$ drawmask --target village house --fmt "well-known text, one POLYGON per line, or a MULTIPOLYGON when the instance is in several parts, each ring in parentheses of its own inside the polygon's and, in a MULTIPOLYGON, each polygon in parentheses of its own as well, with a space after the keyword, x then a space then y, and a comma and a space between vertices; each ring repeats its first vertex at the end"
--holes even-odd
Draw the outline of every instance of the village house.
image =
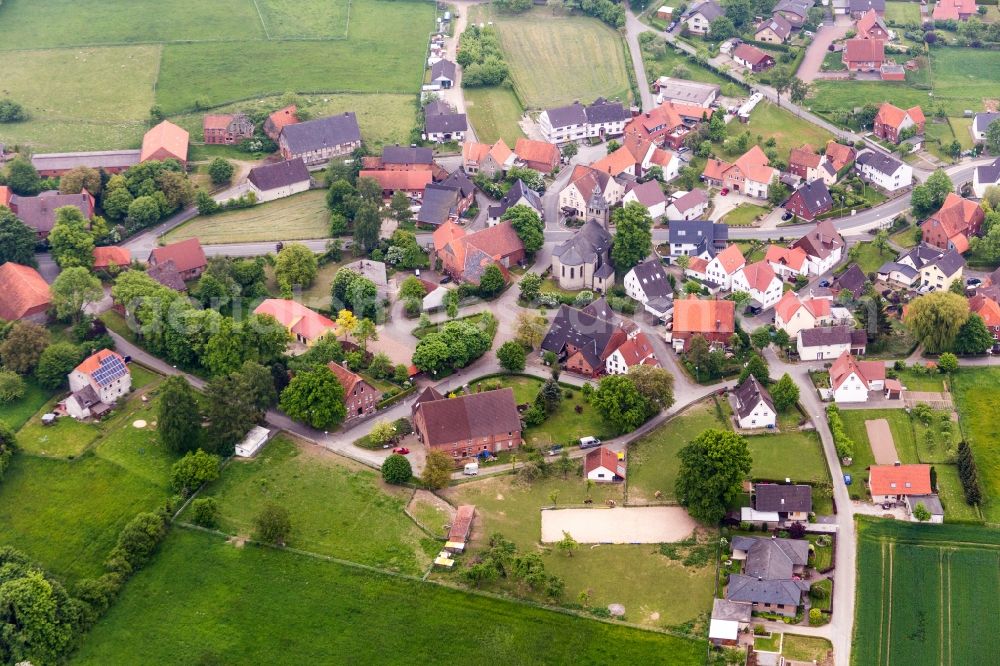
MULTIPOLYGON (((714 109, 670 101, 666 101, 650 110, 636 116, 625 126, 625 137, 636 136, 651 142, 656 145, 678 150, 683 147, 685 139, 698 124, 710 118, 714 109)), ((652 162, 662 163, 663 159, 654 154, 651 158, 652 162)))
POLYGON ((808 17, 808 11, 813 5, 812 0, 779 0, 772 10, 774 16, 786 19, 794 28, 799 29, 806 21, 808 17))
POLYGON ((842 259, 845 242, 830 219, 818 223, 815 228, 793 243, 792 248, 800 248, 806 252, 807 258, 808 273, 814 275, 821 275, 832 269, 842 259))
POLYGON ((781 297, 783 288, 783 282, 777 275, 766 260, 762 260, 746 265, 733 276, 731 288, 733 292, 744 292, 749 294, 751 305, 764 309, 768 309, 777 303, 781 297))
POLYGON ((144 162, 152 160, 159 161, 170 159, 177 159, 182 165, 186 165, 189 142, 189 133, 185 130, 165 119, 144 134, 140 155, 140 161, 144 162))
POLYGON ((789 38, 792 32, 792 23, 781 14, 777 14, 765 20, 756 26, 755 31, 755 40, 760 42, 782 44, 789 38))
POLYGON ((108 349, 103 349, 91 355, 76 367, 68 376, 70 395, 62 404, 68 415, 79 420, 92 417, 99 418, 109 411, 119 398, 131 391, 131 375, 123 357, 117 353, 108 349))
POLYGON ((938 0, 933 9, 932 15, 933 21, 966 21, 973 17, 977 16, 977 5, 975 0, 938 0))
POLYGON ((973 138, 976 143, 983 143, 986 139, 986 133, 990 125, 994 122, 1000 119, 1000 112, 979 112, 974 115, 972 123, 970 127, 970 132, 973 138))
POLYGON ((713 346, 724 347, 735 331, 735 303, 730 300, 700 300, 694 294, 685 299, 678 299, 674 304, 674 315, 671 340, 674 350, 680 354, 686 349, 688 341, 696 335, 700 335, 713 346))
POLYGON ((798 522, 803 524, 807 522, 813 507, 811 486, 804 484, 795 484, 759 483, 754 486, 753 504, 755 510, 760 512, 777 513, 780 525, 798 522))
POLYGON ((869 469, 868 485, 872 500, 875 504, 888 503, 894 503, 902 500, 908 496, 918 496, 929 495, 933 493, 931 482, 931 466, 926 464, 896 464, 892 465, 872 465, 869 469))
POLYGON ((855 22, 855 29, 857 38, 861 39, 886 41, 890 39, 890 32, 882 18, 875 10, 870 10, 855 22))
POLYGON ((307 166, 316 166, 324 164, 332 158, 351 154, 355 150, 361 147, 361 135, 355 112, 346 112, 338 115, 287 125, 282 128, 278 142, 280 151, 285 160, 301 157, 307 166))
POLYGON ((942 249, 953 249, 960 253, 966 252, 969 248, 971 238, 981 234, 985 213, 979 205, 950 191, 940 209, 921 224, 923 242, 942 249))
POLYGON ((642 365, 661 367, 657 359, 652 344, 645 334, 640 332, 636 335, 627 339, 606 358, 604 371, 608 374, 627 374, 633 368, 642 365))
POLYGON ((362 170, 358 173, 360 178, 369 178, 378 182, 382 190, 383 199, 389 200, 395 192, 402 192, 412 200, 419 201, 423 196, 424 190, 433 180, 432 171, 412 171, 396 170, 392 171, 372 170, 362 170))
POLYGON ((205 144, 216 145, 235 144, 245 139, 252 138, 254 133, 254 124, 244 113, 238 112, 233 114, 210 114, 205 116, 203 120, 203 139, 205 144))
POLYGON ((472 175, 481 173, 489 178, 494 179, 501 176, 515 164, 516 157, 501 137, 495 144, 484 144, 466 141, 463 145, 463 167, 466 173, 472 175))
POLYGON ((707 162, 703 176, 706 182, 716 185, 757 198, 766 199, 768 195, 768 189, 771 183, 779 174, 778 170, 769 166, 769 161, 762 149, 755 145, 731 164, 711 158, 707 162))
POLYGON ((826 145, 825 154, 826 160, 833 168, 836 173, 838 173, 847 166, 854 162, 857 152, 853 147, 830 140, 826 145))
POLYGON ((742 43, 733 50, 732 55, 733 60, 739 65, 748 69, 755 73, 765 71, 773 67, 775 63, 773 56, 750 44, 742 43))
POLYGON ((456 63, 446 59, 440 59, 431 66, 431 84, 440 86, 443 89, 448 89, 453 87, 457 79, 457 68, 456 63))
POLYGON ((326 334, 335 331, 336 325, 332 320, 310 309, 298 302, 290 299, 278 299, 270 298, 262 301, 254 310, 254 314, 271 316, 288 331, 288 333, 297 343, 310 346, 326 334))
POLYGON ((825 182, 821 178, 801 185, 785 202, 782 206, 789 212, 803 220, 812 221, 817 217, 832 210, 833 200, 825 182))
MULTIPOLYGON (((850 72, 870 72, 879 71, 885 62, 884 41, 877 39, 854 38, 846 40, 845 47, 842 53, 842 62, 850 72)), ((877 128, 875 133, 882 137, 877 128)))
POLYGON ((913 180, 913 171, 911 166, 888 155, 879 151, 867 150, 859 154, 855 162, 855 168, 864 180, 890 193, 909 187, 913 180))
POLYGON ((994 340, 992 351, 995 353, 1000 346, 1000 304, 994 299, 982 294, 977 294, 969 299, 969 306, 970 312, 979 315, 990 332, 994 340))
POLYGON ((682 19, 691 33, 699 35, 706 35, 710 33, 710 23, 717 18, 724 16, 724 12, 720 5, 714 0, 705 0, 691 7, 690 7, 682 19))
POLYGON ((327 366, 344 389, 347 420, 367 416, 375 413, 382 398, 382 392, 374 387, 362 377, 339 364, 331 361, 327 366))
POLYGON ((709 109, 718 97, 721 89, 719 85, 699 82, 665 76, 661 76, 652 84, 656 94, 655 101, 659 106, 665 102, 673 102, 687 106, 694 106, 709 109))
POLYGON ((774 428, 776 424, 777 412, 769 392, 752 373, 742 382, 736 386, 732 393, 734 404, 734 417, 739 427, 745 429, 774 428))
POLYGON ((119 246, 104 246, 94 248, 92 253, 94 258, 93 270, 96 272, 107 272, 113 269, 119 269, 128 268, 132 262, 131 253, 127 248, 119 246))
POLYGON ((517 160, 526 167, 544 174, 549 174, 558 167, 561 155, 557 145, 543 141, 532 140, 521 137, 517 139, 514 150, 517 160))
POLYGON ((981 199, 985 197, 987 188, 1000 185, 1000 157, 999 157, 991 163, 985 165, 977 166, 974 171, 973 182, 972 188, 974 196, 981 199))
MULTIPOLYGON (((564 370, 586 377, 597 377, 609 372, 607 361, 617 350, 640 333, 633 322, 620 318, 612 312, 603 297, 580 310, 562 304, 541 344, 541 351, 548 351, 557 355, 564 370)), ((647 339, 635 354, 644 356, 637 363, 652 354, 652 349, 647 339)), ((636 358, 630 351, 630 359, 636 358)))
POLYGON ((845 353, 864 354, 867 343, 867 336, 864 330, 846 326, 840 326, 805 328, 799 330, 796 342, 799 358, 804 361, 815 360, 827 360, 837 358, 845 353))
POLYGON ((465 141, 468 128, 467 114, 452 112, 429 114, 425 112, 424 129, 422 136, 424 140, 436 143, 457 142, 465 141))
POLYGON ((625 125, 631 118, 631 112, 619 102, 598 98, 593 104, 585 106, 578 102, 562 107, 544 110, 538 118, 539 128, 545 141, 555 144, 561 144, 586 138, 605 138, 619 136, 624 132, 625 125))
MULTIPOLYGON (((115 174, 120 173, 133 166, 139 164, 141 149, 125 150, 93 151, 67 153, 36 153, 31 155, 31 163, 42 178, 58 177, 77 167, 86 167, 101 170, 109 174, 115 174)), ((0 205, 6 205, 1 198, 0 205)))
POLYGON ((94 197, 84 189, 78 194, 61 194, 55 190, 44 191, 35 196, 25 196, 13 195, 9 198, 8 205, 9 209, 27 226, 35 232, 39 241, 45 241, 55 225, 56 219, 56 211, 60 208, 70 206, 78 208, 86 220, 91 220, 94 216, 96 204, 94 197))
POLYGON ((789 617, 795 616, 802 601, 802 597, 809 589, 809 584, 801 579, 808 561, 809 542, 805 540, 777 538, 765 538, 734 536, 732 540, 732 560, 743 561, 743 573, 730 575, 726 591, 726 600, 751 603, 754 611, 773 613, 789 617))
POLYGON ((27 320, 43 323, 47 320, 47 312, 51 304, 51 293, 49 285, 34 268, 9 261, 0 265, 0 292, 4 296, 0 300, 0 320, 7 322, 27 320))
MULTIPOLYGON (((419 227, 439 227, 449 221, 455 222, 468 209, 474 198, 474 186, 467 185, 456 176, 457 171, 440 183, 428 183, 424 189, 415 221, 419 227)), ((468 179, 464 174, 458 174, 462 178, 468 179)))
POLYGON ((435 167, 433 149, 426 147, 393 145, 384 147, 381 157, 375 158, 373 162, 369 162, 367 156, 363 164, 363 168, 368 169, 386 170, 393 171, 397 170, 418 171, 434 171, 435 167))
POLYGON ((651 218, 655 221, 665 214, 668 198, 657 181, 647 181, 643 183, 631 182, 625 187, 625 194, 622 201, 623 205, 634 202, 640 204, 648 211, 651 218))
POLYGON ((675 258, 679 256, 695 256, 703 258, 707 261, 711 259, 720 251, 728 246, 729 229, 728 225, 705 220, 671 220, 668 227, 668 242, 670 246, 670 255, 675 258))
POLYGON ((356 261, 342 265, 343 269, 352 271, 364 277, 372 282, 376 287, 378 298, 383 300, 389 297, 389 284, 387 267, 385 263, 366 258, 363 258, 356 261))
POLYGON ((604 293, 614 283, 615 273, 610 261, 610 255, 613 239, 609 229, 609 207, 596 187, 586 210, 587 222, 572 236, 555 247, 552 256, 552 275, 558 283, 561 289, 570 290, 588 289, 604 293))
POLYGON ((792 338, 796 338, 800 331, 812 329, 828 324, 832 317, 832 300, 824 298, 801 297, 794 292, 790 291, 785 293, 775 306, 774 315, 774 324, 777 329, 783 330, 792 338))
POLYGON ((850 265, 846 271, 842 273, 834 279, 830 287, 833 296, 840 298, 841 293, 846 291, 855 299, 860 298, 865 291, 868 283, 867 277, 864 272, 858 264, 855 263, 850 265))
POLYGON ((311 183, 310 172, 301 158, 296 158, 292 160, 260 165, 251 169, 247 178, 249 190, 255 194, 258 204, 286 197, 309 190, 311 183))
POLYGON ((508 209, 520 205, 529 207, 537 213, 539 217, 544 218, 544 208, 539 194, 527 187, 521 179, 517 179, 497 205, 490 206, 488 210, 487 225, 492 226, 500 222, 501 218, 508 209))
POLYGON ((616 205, 622 201, 624 194, 624 185, 607 173, 582 165, 576 165, 567 184, 559 193, 559 203, 561 210, 566 213, 571 212, 581 216, 588 215, 587 210, 596 192, 601 196, 608 207, 616 205))
MULTIPOLYGON (((829 370, 830 384, 833 399, 837 403, 850 403, 867 402, 869 392, 881 392, 885 387, 886 376, 884 361, 858 361, 851 351, 845 350, 836 359, 829 370)), ((829 329, 814 329, 818 330, 831 330, 829 329)))
POLYGON ((733 279, 746 265, 744 256, 738 245, 733 243, 707 261, 704 271, 704 280, 719 286, 724 290, 731 290, 733 279))
POLYGON ((282 129, 289 125, 296 124, 300 121, 297 116, 297 109, 296 105, 289 105, 270 114, 263 124, 264 133, 273 141, 278 142, 282 129))
POLYGON ((413 419, 414 428, 420 441, 431 451, 442 451, 457 459, 475 456, 484 451, 493 454, 516 449, 520 446, 522 425, 511 387, 463 395, 452 398, 425 399, 416 406, 413 419))
POLYGON ((668 306, 672 307, 673 288, 659 259, 651 259, 634 266, 624 277, 624 288, 627 295, 644 306, 652 302, 658 303, 662 299, 666 299, 668 306))
POLYGON ((788 172, 808 183, 817 179, 821 179, 828 184, 835 182, 837 170, 832 168, 825 155, 817 154, 814 147, 808 144, 804 144, 800 147, 791 149, 788 164, 788 172))
POLYGON ((851 17, 856 20, 861 18, 870 11, 874 10, 879 17, 884 17, 885 13, 885 0, 849 0, 848 7, 848 12, 851 17))
POLYGON ((207 260, 200 243, 196 237, 152 249, 147 262, 152 268, 170 261, 183 281, 188 281, 199 278, 207 265, 207 260))
POLYGON ((459 281, 478 284, 486 268, 491 265, 497 265, 507 278, 507 269, 524 260, 525 254, 524 246, 509 222, 504 222, 473 233, 467 233, 465 229, 449 220, 433 233, 434 257, 441 260, 444 272, 452 276, 459 281))
POLYGON ((740 634, 748 630, 752 617, 752 605, 748 602, 736 602, 725 599, 715 598, 713 602, 713 610, 711 615, 709 631, 709 639, 712 644, 718 646, 737 646, 740 634))
POLYGON ((954 249, 944 250, 923 243, 900 254, 895 261, 885 263, 879 268, 877 275, 880 280, 897 283, 901 285, 925 291, 934 290, 948 290, 954 282, 961 281, 965 263, 961 255, 954 249))
POLYGON ((765 255, 765 259, 780 278, 784 280, 790 280, 800 276, 808 275, 808 257, 803 249, 798 247, 790 248, 774 245, 769 245, 765 255))
POLYGON ((620 460, 619 455, 605 447, 601 446, 588 452, 585 457, 584 468, 584 475, 586 480, 601 483, 608 483, 625 481, 626 467, 623 453, 620 460))
POLYGON ((675 192, 673 198, 665 210, 665 215, 668 220, 694 220, 702 217, 709 206, 709 200, 706 191, 701 189, 694 189, 687 192, 675 192))
POLYGON ((611 101, 599 98, 585 108, 588 128, 588 136, 593 137, 599 137, 603 139, 623 135, 625 124, 632 118, 630 110, 618 101, 611 101))
POLYGON ((925 117, 919 105, 904 110, 887 102, 881 105, 874 121, 874 132, 876 136, 894 144, 899 144, 902 140, 901 133, 912 127, 917 135, 924 135, 925 117))

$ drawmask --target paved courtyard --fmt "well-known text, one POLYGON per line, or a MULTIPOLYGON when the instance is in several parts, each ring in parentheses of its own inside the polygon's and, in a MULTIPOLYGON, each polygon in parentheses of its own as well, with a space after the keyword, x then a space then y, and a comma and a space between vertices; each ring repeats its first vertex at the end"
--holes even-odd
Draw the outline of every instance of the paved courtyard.
POLYGON ((546 509, 541 512, 542 543, 562 540, 564 530, 580 543, 659 543, 680 541, 690 536, 697 525, 682 507, 632 507, 576 509, 546 509))

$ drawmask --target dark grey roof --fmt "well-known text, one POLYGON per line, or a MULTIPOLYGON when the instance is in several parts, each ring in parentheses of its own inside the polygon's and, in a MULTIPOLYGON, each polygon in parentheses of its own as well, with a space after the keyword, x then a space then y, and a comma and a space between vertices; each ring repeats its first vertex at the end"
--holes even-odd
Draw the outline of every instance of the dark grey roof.
POLYGON ((756 33, 768 28, 782 39, 787 39, 792 30, 791 24, 783 15, 777 14, 763 21, 756 28, 756 33))
POLYGON ((692 208, 708 203, 708 199, 706 191, 701 189, 696 188, 677 198, 671 204, 676 208, 678 212, 683 213, 692 208))
POLYGON ((748 576, 765 580, 790 580, 796 566, 803 566, 808 562, 809 542, 805 540, 777 538, 762 538, 738 536, 733 538, 732 546, 734 550, 742 550, 747 552, 746 560, 744 564, 744 573, 748 576))
POLYGON ((855 298, 859 297, 863 293, 867 279, 866 275, 859 265, 855 263, 833 281, 833 287, 839 290, 846 290, 852 293, 855 298))
POLYGON ((795 606, 800 605, 802 593, 808 589, 808 584, 802 581, 782 580, 763 580, 739 574, 730 576, 726 594, 727 599, 733 601, 744 601, 754 603, 765 603, 795 606))
POLYGON ((851 334, 851 343, 852 347, 863 347, 867 345, 867 334, 865 330, 861 329, 851 329, 850 336, 851 334))
POLYGON ((26 225, 37 232, 45 234, 51 231, 55 227, 56 211, 62 207, 74 206, 79 209, 85 218, 89 220, 93 213, 91 198, 86 191, 74 194, 61 194, 53 189, 42 192, 35 196, 24 196, 14 195, 11 199, 11 208, 16 207, 16 216, 26 225))
POLYGON ((475 186, 473 182, 463 170, 460 168, 453 172, 444 180, 436 185, 437 188, 450 188, 456 190, 463 199, 468 197, 473 194, 475 190, 475 186))
POLYGON ((772 412, 777 413, 772 399, 768 391, 761 384, 755 376, 751 374, 740 384, 735 387, 734 392, 737 404, 737 413, 740 419, 744 418, 750 415, 762 400, 769 407, 772 412))
POLYGON ((553 253, 564 265, 576 266, 595 262, 609 250, 613 241, 612 236, 604 226, 595 219, 591 218, 581 229, 570 238, 555 247, 553 253))
POLYGON ((949 277, 965 267, 965 260, 955 249, 948 249, 942 255, 932 262, 940 269, 945 276, 949 277))
MULTIPOLYGON (((1000 179, 1000 158, 998 158, 989 164, 976 167, 978 181, 981 183, 997 183, 1000 179)), ((1000 118, 1000 114, 996 114, 999 118, 1000 118)))
POLYGON ((755 510, 766 512, 812 512, 811 486, 802 484, 755 484, 755 510))
POLYGON ((78 391, 72 394, 73 397, 82 408, 89 408, 101 402, 100 398, 90 384, 88 384, 78 391))
POLYGON ((897 262, 902 263, 905 258, 916 268, 920 269, 927 265, 936 265, 948 277, 965 267, 965 260, 956 250, 952 249, 943 251, 935 247, 922 243, 899 256, 897 262))
POLYGON ((434 100, 424 105, 423 110, 425 116, 455 113, 455 109, 450 104, 443 100, 434 100))
POLYGON ((488 216, 492 219, 499 218, 511 207, 519 203, 522 197, 527 200, 527 204, 540 214, 543 210, 541 200, 537 192, 527 187, 521 179, 517 179, 497 205, 489 207, 488 216))
POLYGON ((648 260, 635 266, 632 270, 639 282, 640 287, 648 299, 652 299, 665 296, 674 292, 667 278, 667 275, 659 259, 648 260))
POLYGON ((355 113, 350 111, 339 115, 288 125, 283 128, 281 134, 284 138, 285 143, 293 155, 361 141, 361 136, 355 113))
POLYGON ((881 152, 873 151, 866 151, 857 157, 856 164, 862 166, 866 165, 881 173, 889 175, 893 174, 904 164, 892 157, 881 152))
POLYGON ((31 158, 32 165, 39 171, 70 169, 79 166, 83 166, 100 169, 123 169, 139 164, 141 151, 137 149, 131 150, 121 150, 63 153, 34 154, 31 158))
POLYGON ((736 602, 725 599, 715 599, 713 602, 713 608, 711 616, 712 620, 728 620, 742 622, 749 622, 751 618, 752 610, 750 603, 746 602, 736 602))
POLYGON ((944 516, 944 510, 938 495, 933 494, 927 495, 912 495, 908 497, 908 501, 911 506, 915 508, 917 504, 923 504, 926 509, 933 515, 944 516))
POLYGON ((874 9, 878 12, 885 12, 885 0, 850 0, 849 5, 849 10, 851 13, 858 12, 866 12, 870 9, 874 9))
POLYGON ((421 203, 421 207, 416 217, 417 222, 435 225, 440 225, 447 221, 451 215, 455 214, 459 196, 456 187, 444 187, 431 183, 426 186, 421 203))
POLYGON ((567 127, 568 126, 587 123, 587 114, 585 108, 578 101, 568 106, 549 109, 545 111, 553 128, 567 127))
POLYGON ((598 98, 595 102, 585 108, 585 112, 587 120, 590 124, 597 124, 624 121, 628 121, 631 117, 631 113, 622 103, 608 101, 602 98, 598 98))
POLYGON ((287 186, 310 180, 310 174, 301 157, 295 159, 259 166, 250 170, 248 180, 260 190, 265 191, 287 186))
POLYGON ((1000 112, 981 112, 974 115, 973 127, 976 132, 985 132, 993 121, 1000 120, 1000 112))
POLYGON ((177 268, 172 259, 167 261, 147 266, 147 273, 152 279, 165 286, 179 292, 186 292, 186 285, 177 268))
POLYGON ((803 329, 799 334, 803 347, 813 347, 831 345, 850 345, 852 342, 852 328, 849 326, 834 326, 832 327, 821 327, 810 329, 803 329))
POLYGON ((450 113, 425 116, 425 131, 428 133, 445 133, 464 132, 468 130, 467 116, 463 113, 450 113))
POLYGON ((579 349, 592 367, 602 364, 601 355, 611 337, 620 328, 617 324, 589 312, 562 305, 554 319, 541 345, 541 349, 558 354, 562 352, 568 344, 579 349))
POLYGON ((729 237, 729 225, 703 220, 673 220, 668 222, 669 242, 673 244, 692 244, 697 246, 698 253, 707 249, 714 257, 715 249, 724 249, 729 237))
POLYGON ((780 0, 774 7, 773 12, 790 12, 804 19, 808 16, 808 11, 813 5, 812 0, 780 0))
POLYGON ((610 263, 604 263, 596 269, 594 273, 595 278, 604 280, 610 278, 614 273, 614 269, 610 263))
POLYGON ((827 219, 818 223, 814 229, 803 236, 792 244, 792 248, 801 248, 811 257, 817 257, 823 260, 838 249, 845 247, 845 241, 839 233, 831 220, 827 219))
POLYGON ((918 275, 918 271, 907 264, 903 264, 896 262, 886 262, 876 271, 881 275, 887 275, 892 272, 899 272, 911 280, 918 275))
POLYGON ((831 207, 832 207, 832 198, 828 188, 823 180, 817 179, 809 183, 802 185, 796 192, 800 197, 807 210, 814 215, 818 214, 831 207))
POLYGON ((441 78, 445 78, 451 81, 456 80, 456 65, 454 62, 444 59, 442 59, 431 66, 431 80, 433 81, 441 78))
POLYGON ((705 18, 709 22, 724 15, 724 12, 720 5, 713 0, 707 0, 690 8, 684 16, 690 16, 696 13, 702 14, 705 18))
POLYGON ((432 148, 393 145, 384 147, 382 157, 383 164, 400 164, 407 165, 416 164, 431 165, 433 162, 433 152, 432 148))

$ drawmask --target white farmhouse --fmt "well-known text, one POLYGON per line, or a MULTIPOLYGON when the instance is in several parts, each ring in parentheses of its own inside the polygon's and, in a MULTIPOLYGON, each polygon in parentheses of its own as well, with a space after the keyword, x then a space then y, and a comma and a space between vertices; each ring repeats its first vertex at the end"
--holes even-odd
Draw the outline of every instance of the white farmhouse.
POLYGON ((886 191, 893 192, 911 186, 913 178, 913 171, 911 166, 881 152, 871 151, 864 151, 856 159, 855 168, 863 178, 886 191))
POLYGON ((755 376, 751 375, 735 388, 733 394, 735 405, 735 415, 740 428, 750 429, 757 428, 773 428, 776 423, 777 413, 771 397, 755 376))
POLYGON ((84 360, 68 376, 71 395, 64 401, 63 406, 68 414, 75 419, 84 419, 92 416, 98 418, 110 410, 120 397, 128 393, 131 388, 131 375, 123 357, 110 349, 103 349, 84 360))
POLYGON ((844 351, 832 365, 829 372, 831 389, 835 403, 848 403, 867 402, 869 391, 883 391, 885 382, 885 364, 880 361, 857 361, 850 352, 844 351))
POLYGON ((866 332, 862 329, 854 329, 849 326, 834 326, 799 330, 797 340, 797 348, 800 360, 826 360, 840 357, 845 353, 864 354, 867 342, 866 332))
POLYGON ((258 203, 266 202, 290 196, 294 194, 306 191, 310 188, 310 173, 301 157, 276 163, 261 165, 250 170, 248 177, 248 186, 250 191, 254 193, 258 203))
POLYGON ((739 291, 749 293, 752 303, 763 309, 772 308, 782 297, 783 284, 767 261, 759 261, 752 264, 746 265, 733 276, 731 288, 734 292, 739 291))
POLYGON ((586 479, 595 482, 606 482, 624 481, 626 472, 624 460, 619 460, 618 454, 602 446, 588 452, 585 459, 584 470, 586 479))
POLYGON ((806 252, 807 262, 807 273, 813 275, 821 275, 829 271, 841 261, 846 243, 830 219, 818 223, 814 229, 792 244, 792 250, 799 248, 806 252))

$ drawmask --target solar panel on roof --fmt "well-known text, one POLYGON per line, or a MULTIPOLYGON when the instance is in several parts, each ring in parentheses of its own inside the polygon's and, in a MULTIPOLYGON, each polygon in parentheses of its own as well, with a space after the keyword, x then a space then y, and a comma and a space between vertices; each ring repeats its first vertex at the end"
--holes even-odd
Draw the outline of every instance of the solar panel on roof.
POLYGON ((101 366, 92 374, 93 378, 98 384, 103 386, 120 377, 126 374, 127 370, 121 360, 116 356, 109 356, 101 360, 101 366))

